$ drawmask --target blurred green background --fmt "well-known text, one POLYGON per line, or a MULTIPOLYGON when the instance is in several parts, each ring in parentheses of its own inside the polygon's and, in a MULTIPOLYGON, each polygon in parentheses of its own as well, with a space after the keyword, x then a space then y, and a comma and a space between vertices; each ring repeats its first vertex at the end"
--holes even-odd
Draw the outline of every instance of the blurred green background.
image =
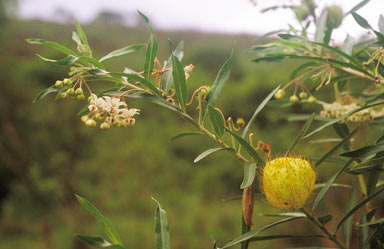
MULTIPOLYGON (((54 101, 53 95, 33 104, 32 99, 42 89, 50 86, 57 80, 66 77, 66 68, 55 67, 38 59, 36 53, 49 58, 61 58, 61 54, 48 48, 26 44, 25 38, 41 38, 55 41, 75 49, 71 36, 74 25, 12 19, 1 16, 0 49, 1 53, 0 66, 0 164, 0 249, 19 248, 74 249, 89 248, 75 239, 72 234, 101 234, 101 229, 87 212, 81 208, 74 197, 75 192, 93 202, 115 225, 128 248, 154 248, 154 216, 155 205, 150 196, 155 197, 167 212, 170 225, 172 247, 187 249, 212 247, 211 236, 218 240, 219 246, 240 234, 241 220, 241 201, 224 201, 242 194, 239 188, 243 175, 242 164, 234 159, 230 153, 219 152, 194 165, 193 159, 204 150, 216 145, 203 136, 184 137, 171 143, 171 138, 181 132, 193 130, 192 126, 173 113, 160 107, 136 100, 129 100, 128 105, 142 110, 133 128, 114 128, 107 131, 86 128, 76 114, 87 102, 68 100, 54 101)), ((268 93, 279 84, 286 82, 295 63, 282 63, 275 65, 256 64, 249 62, 252 57, 247 51, 251 46, 264 41, 250 36, 198 33, 193 31, 177 32, 161 31, 154 29, 160 45, 159 58, 161 62, 168 58, 168 37, 176 44, 184 39, 185 47, 184 65, 194 64, 195 68, 188 82, 190 92, 199 85, 211 85, 219 69, 229 55, 232 45, 236 41, 235 52, 231 76, 220 97, 218 104, 227 116, 243 117, 247 122, 255 109, 268 93)), ((285 114, 318 111, 319 106, 306 104, 278 110, 267 107, 261 113, 252 127, 256 139, 271 144, 275 154, 284 152, 300 129, 303 122, 287 122, 285 114)), ((88 35, 89 42, 97 58, 112 50, 131 44, 144 43, 148 40, 149 32, 146 26, 126 27, 100 19, 83 27, 88 35)), ((126 67, 141 71, 143 67, 145 50, 106 62, 110 70, 121 71, 126 67)), ((262 212, 277 212, 261 198, 256 200, 254 222, 256 227, 273 219, 257 215, 262 212)), ((313 156, 322 153, 330 147, 302 143, 296 151, 313 156)), ((339 168, 323 168, 319 174, 321 183, 339 168)), ((311 245, 311 241, 284 240, 284 246, 311 245)), ((269 241, 252 245, 249 248, 271 248, 269 241)), ((333 199, 332 207, 342 204, 345 197, 333 199)), ((297 226, 297 233, 300 229, 308 231, 304 226, 297 226)), ((288 230, 292 225, 286 224, 281 226, 288 230)))

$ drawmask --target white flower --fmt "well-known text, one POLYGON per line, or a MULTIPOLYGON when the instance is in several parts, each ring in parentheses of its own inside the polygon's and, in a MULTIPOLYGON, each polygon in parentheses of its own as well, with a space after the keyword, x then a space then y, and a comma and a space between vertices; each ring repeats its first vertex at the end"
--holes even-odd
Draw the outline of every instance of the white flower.
POLYGON ((132 108, 130 109, 120 109, 120 112, 118 116, 124 119, 128 118, 132 118, 134 115, 138 115, 140 111, 139 109, 132 108))

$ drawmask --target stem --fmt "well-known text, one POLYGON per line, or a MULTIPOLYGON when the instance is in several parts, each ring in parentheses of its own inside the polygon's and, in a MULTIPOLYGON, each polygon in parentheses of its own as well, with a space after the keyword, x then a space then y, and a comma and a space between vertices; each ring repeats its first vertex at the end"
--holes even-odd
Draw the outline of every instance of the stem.
POLYGON ((318 227, 327 235, 329 239, 335 243, 342 249, 347 249, 347 248, 342 241, 341 241, 337 238, 336 234, 331 233, 324 225, 320 223, 316 217, 308 210, 304 207, 300 209, 302 210, 302 212, 306 214, 307 218, 311 221, 318 227))

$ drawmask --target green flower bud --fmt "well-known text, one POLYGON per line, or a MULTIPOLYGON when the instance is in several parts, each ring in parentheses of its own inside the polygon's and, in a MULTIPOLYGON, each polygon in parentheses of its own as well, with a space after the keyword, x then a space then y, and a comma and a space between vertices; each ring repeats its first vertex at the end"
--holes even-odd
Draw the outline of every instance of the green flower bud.
POLYGON ((83 91, 82 88, 77 88, 75 92, 76 95, 83 95, 83 91))
POLYGON ((299 99, 296 95, 292 95, 289 99, 289 100, 291 103, 295 103, 299 101, 299 99))
POLYGON ((103 120, 104 118, 104 116, 102 114, 98 113, 95 115, 95 118, 98 120, 103 120))
POLYGON ((90 95, 87 100, 89 101, 87 102, 91 102, 93 99, 92 95, 91 97, 90 95))
POLYGON ((63 85, 63 81, 59 80, 58 79, 55 83, 55 86, 58 87, 62 87, 63 85))
POLYGON ((285 93, 285 91, 281 89, 279 89, 274 95, 274 96, 276 99, 280 99, 284 97, 285 93))
POLYGON ((71 80, 67 78, 66 77, 63 81, 64 86, 65 85, 69 85, 68 86, 72 84, 71 80))
POLYGON ((89 120, 89 116, 88 115, 84 115, 82 116, 81 117, 81 121, 85 123, 89 120))
POLYGON ((300 92, 299 96, 301 99, 305 99, 308 98, 308 94, 307 93, 303 91, 304 92, 300 92))
POLYGON ((71 95, 75 94, 73 93, 75 92, 73 88, 69 88, 68 90, 67 88, 67 92, 66 90, 67 94, 71 95))
POLYGON ((105 122, 104 122, 100 125, 100 129, 105 130, 110 128, 111 127, 109 123, 105 122))
POLYGON ((68 96, 66 92, 62 92, 60 95, 62 99, 63 98, 64 99, 68 96))
POLYGON ((302 21, 306 19, 309 15, 309 9, 307 5, 297 5, 299 6, 295 6, 291 9, 293 10, 295 14, 297 19, 300 21, 302 21))
POLYGON ((95 127, 96 125, 96 121, 92 119, 88 119, 90 120, 87 120, 85 124, 87 125, 85 126, 92 128, 90 127, 95 127))
POLYGON ((78 95, 75 97, 79 100, 84 100, 85 98, 85 96, 83 95, 78 95))
POLYGON ((310 96, 307 101, 309 102, 307 103, 315 103, 317 100, 314 96, 310 96))
POLYGON ((328 6, 327 9, 328 14, 327 17, 327 26, 329 26, 335 28, 339 27, 341 25, 344 15, 343 16, 343 11, 340 6, 335 5, 331 5, 333 6, 328 6))

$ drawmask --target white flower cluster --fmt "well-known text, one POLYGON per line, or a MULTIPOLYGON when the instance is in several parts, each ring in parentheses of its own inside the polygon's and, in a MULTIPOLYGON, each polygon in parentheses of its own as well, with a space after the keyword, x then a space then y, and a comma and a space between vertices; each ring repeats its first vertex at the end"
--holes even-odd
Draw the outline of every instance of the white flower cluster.
POLYGON ((100 126, 101 129, 107 129, 114 125, 128 127, 135 125, 135 120, 134 115, 139 114, 139 109, 132 108, 128 110, 127 104, 117 97, 110 97, 108 96, 98 97, 94 94, 91 94, 89 101, 90 103, 88 107, 90 114, 82 116, 81 120, 89 127, 96 127, 96 120, 103 120, 100 126))
MULTIPOLYGON (((333 102, 332 104, 321 102, 323 109, 320 113, 320 115, 327 118, 332 117, 338 117, 350 112, 351 111, 361 107, 355 102, 348 104, 342 104, 338 102, 333 102)), ((384 110, 383 106, 379 106, 375 107, 364 109, 346 117, 341 120, 343 122, 362 122, 374 119, 375 118, 384 116, 384 110)))

